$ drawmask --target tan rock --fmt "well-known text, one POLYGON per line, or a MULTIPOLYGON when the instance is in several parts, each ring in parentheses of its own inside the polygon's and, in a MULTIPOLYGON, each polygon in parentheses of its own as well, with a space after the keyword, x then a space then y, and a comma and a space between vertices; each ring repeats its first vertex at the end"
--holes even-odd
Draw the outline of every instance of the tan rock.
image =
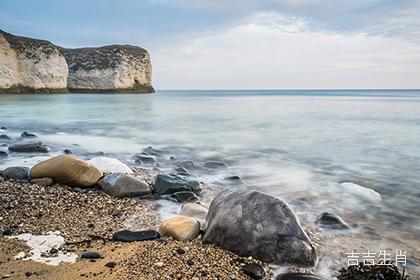
POLYGON ((205 219, 207 215, 208 209, 201 205, 196 203, 184 203, 180 211, 180 215, 182 215, 191 217, 199 219, 205 219))
POLYGON ((53 178, 55 182, 72 186, 79 186, 84 187, 91 186, 97 183, 99 179, 103 176, 102 172, 87 162, 68 155, 64 155, 60 156, 57 156, 39 163, 32 167, 31 172, 31 178, 35 179, 48 177, 53 178))
POLYGON ((199 235, 200 225, 198 221, 190 217, 178 215, 170 218, 162 222, 159 227, 159 233, 163 236, 173 237, 175 239, 180 241, 184 241, 191 240, 195 238, 199 235))
POLYGON ((30 181, 32 184, 36 184, 42 186, 49 186, 53 184, 54 182, 55 181, 51 178, 45 177, 47 178, 41 178, 33 179, 30 181))

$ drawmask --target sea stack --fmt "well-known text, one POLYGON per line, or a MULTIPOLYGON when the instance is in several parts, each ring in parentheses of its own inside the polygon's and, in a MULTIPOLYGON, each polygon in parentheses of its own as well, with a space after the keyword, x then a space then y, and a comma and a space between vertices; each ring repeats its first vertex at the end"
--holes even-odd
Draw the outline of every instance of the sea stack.
POLYGON ((59 47, 47 41, 17 36, 4 32, 0 30, 0 92, 22 93, 27 92, 87 92, 123 92, 146 93, 155 92, 152 83, 152 69, 150 56, 147 50, 140 47, 128 45, 113 45, 101 47, 69 49, 59 47))

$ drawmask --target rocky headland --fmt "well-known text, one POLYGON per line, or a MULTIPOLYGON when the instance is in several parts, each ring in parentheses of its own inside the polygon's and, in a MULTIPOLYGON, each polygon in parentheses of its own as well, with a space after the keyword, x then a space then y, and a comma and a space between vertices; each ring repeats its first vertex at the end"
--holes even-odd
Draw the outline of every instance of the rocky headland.
POLYGON ((140 47, 128 45, 113 45, 101 47, 68 49, 57 46, 48 41, 35 39, 13 35, 0 30, 0 92, 7 93, 25 93, 44 92, 48 93, 69 92, 129 92, 146 93, 155 92, 152 83, 152 69, 150 55, 147 50, 140 47))

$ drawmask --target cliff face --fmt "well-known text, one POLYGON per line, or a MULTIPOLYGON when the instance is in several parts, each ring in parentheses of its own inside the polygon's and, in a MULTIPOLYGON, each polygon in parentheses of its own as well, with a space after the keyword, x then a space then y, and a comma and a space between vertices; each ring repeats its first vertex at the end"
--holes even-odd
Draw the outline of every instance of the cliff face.
POLYGON ((63 49, 62 50, 69 67, 68 88, 72 91, 125 91, 152 92, 153 88, 151 84, 152 71, 150 57, 149 53, 144 49, 139 47, 127 45, 113 45, 97 48, 63 49))
POLYGON ((139 47, 127 45, 116 45, 94 48, 66 49, 54 45, 47 41, 15 36, 0 30, 0 92, 114 92, 155 92, 151 83, 152 73, 150 54, 144 49, 139 47))
POLYGON ((0 30, 0 91, 17 92, 34 92, 65 91, 67 87, 67 81, 68 73, 67 64, 64 57, 58 49, 51 42, 10 35, 0 30))

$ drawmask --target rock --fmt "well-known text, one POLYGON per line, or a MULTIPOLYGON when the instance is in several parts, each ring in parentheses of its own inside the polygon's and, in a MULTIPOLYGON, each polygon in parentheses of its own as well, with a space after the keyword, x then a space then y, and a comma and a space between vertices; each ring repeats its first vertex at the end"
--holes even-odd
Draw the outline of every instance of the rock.
POLYGON ((175 172, 182 175, 183 174, 189 174, 188 170, 183 167, 179 167, 175 169, 175 172))
POLYGON ((195 168, 193 167, 195 166, 193 161, 187 160, 185 160, 180 162, 179 161, 178 166, 188 170, 189 169, 195 168))
POLYGON ((101 256, 98 252, 88 251, 83 253, 82 252, 81 258, 84 259, 97 259, 101 258, 101 256))
POLYGON ((121 231, 115 232, 112 237, 113 241, 130 242, 139 241, 152 240, 160 238, 160 234, 157 231, 153 230, 132 231, 128 230, 123 230, 121 231))
POLYGON ((160 268, 164 266, 164 263, 162 262, 156 262, 154 265, 159 268, 160 268))
POLYGON ((192 259, 188 259, 186 263, 190 266, 194 265, 194 261, 192 259))
POLYGON ((8 150, 15 152, 29 153, 36 152, 40 152, 45 153, 49 152, 49 148, 41 142, 35 142, 31 143, 15 144, 9 146, 8 150))
POLYGON ((7 130, 7 127, 3 126, 1 127, 0 128, 0 129, 5 130, 7 130))
POLYGON ((196 238, 199 234, 200 229, 200 225, 198 221, 190 217, 177 215, 179 216, 174 216, 162 222, 159 226, 159 233, 163 236, 173 237, 175 239, 179 241, 187 241, 196 238))
POLYGON ((97 157, 90 159, 88 162, 100 170, 104 173, 124 173, 131 174, 133 173, 132 169, 120 161, 114 158, 104 157, 97 157))
POLYGON ((172 194, 171 197, 172 198, 179 202, 193 202, 198 200, 198 198, 196 194, 192 192, 188 191, 180 191, 182 192, 177 192, 172 194))
POLYGON ((64 152, 63 153, 68 155, 72 154, 72 151, 70 149, 66 149, 62 151, 64 152))
POLYGON ((121 210, 115 210, 117 211, 113 211, 111 215, 113 216, 111 217, 120 217, 125 213, 121 210))
POLYGON ((207 168, 214 169, 218 169, 227 168, 227 166, 224 162, 218 161, 209 161, 204 164, 204 166, 207 168))
POLYGON ((0 157, 7 157, 8 156, 7 152, 1 151, 0 152, 0 157))
POLYGON ((0 139, 5 140, 9 140, 12 138, 8 136, 9 135, 1 134, 0 137, 0 139))
POLYGON ((42 186, 49 186, 53 184, 54 182, 55 181, 51 178, 36 178, 38 179, 33 179, 30 181, 33 185, 34 184, 42 186))
POLYGON ((211 243, 245 257, 250 256, 268 263, 283 264, 294 264, 302 266, 314 266, 316 259, 316 255, 315 250, 306 234, 301 227, 294 213, 285 202, 270 195, 258 191, 238 190, 232 191, 225 191, 217 195, 212 202, 206 220, 205 233, 203 237, 203 242, 207 243, 211 243))
POLYGON ((13 228, 5 228, 3 231, 3 236, 8 236, 12 235, 14 231, 13 228))
POLYGON ((140 164, 146 164, 150 165, 155 163, 156 161, 155 157, 151 155, 143 154, 138 154, 136 155, 135 156, 135 163, 140 164))
POLYGON ((234 175, 235 176, 231 176, 224 178, 224 180, 234 184, 243 184, 243 183, 242 179, 238 176, 234 175))
POLYGON ((342 218, 337 215, 331 213, 325 212, 324 212, 317 217, 315 223, 321 226, 322 227, 339 230, 351 230, 351 228, 346 222, 342 220, 342 218))
POLYGON ((113 173, 108 175, 101 179, 98 183, 101 187, 104 192, 112 196, 119 197, 130 197, 143 196, 152 193, 152 188, 146 183, 137 178, 132 175, 123 173, 113 173))
POLYGON ((51 254, 57 254, 58 253, 58 249, 56 248, 51 248, 49 252, 51 254))
POLYGON ((0 62, 0 92, 61 92, 66 90, 68 73, 67 64, 63 56, 55 45, 47 41, 40 40, 17 36, 15 36, 0 30, 0 62))
POLYGON ((107 263, 106 262, 105 267, 112 269, 116 267, 117 263, 113 261, 107 263))
POLYGON ((189 191, 198 192, 200 189, 200 183, 192 176, 187 176, 175 174, 158 174, 155 179, 155 192, 160 195, 170 194, 181 191, 189 191))
POLYGON ((6 179, 9 179, 19 181, 29 181, 30 179, 30 175, 29 168, 24 166, 15 166, 13 167, 9 167, 5 169, 1 172, 2 176, 6 179))
POLYGON ((187 250, 184 248, 181 247, 177 249, 177 253, 181 254, 185 254, 188 250, 187 250))
POLYGON ((264 278, 266 274, 264 268, 261 266, 257 264, 252 263, 250 264, 246 264, 242 267, 242 271, 247 275, 253 279, 262 279, 264 278))
POLYGON ((31 172, 31 176, 33 179, 49 177, 54 179, 55 182, 72 186, 88 187, 97 183, 102 176, 102 172, 95 167, 89 164, 88 162, 81 160, 69 155, 61 155, 41 162, 32 167, 31 172))
POLYGON ((36 134, 30 133, 26 131, 25 131, 23 132, 22 132, 20 137, 23 138, 33 138, 37 137, 36 134))
POLYGON ((182 215, 192 217, 198 219, 205 219, 207 215, 208 211, 205 207, 199 204, 193 203, 186 203, 184 204, 183 204, 180 211, 180 215, 182 215))
POLYGON ((163 154, 163 151, 156 149, 151 146, 148 147, 144 149, 143 150, 143 154, 155 156, 162 154, 163 154))
POLYGON ((344 182, 340 184, 340 188, 342 192, 343 195, 353 195, 361 199, 375 203, 378 203, 382 201, 382 198, 380 194, 374 190, 365 187, 354 183, 348 182, 344 182))
POLYGON ((277 280, 325 280, 325 279, 315 275, 302 273, 285 273, 287 274, 282 274, 277 276, 276 279, 277 280))

